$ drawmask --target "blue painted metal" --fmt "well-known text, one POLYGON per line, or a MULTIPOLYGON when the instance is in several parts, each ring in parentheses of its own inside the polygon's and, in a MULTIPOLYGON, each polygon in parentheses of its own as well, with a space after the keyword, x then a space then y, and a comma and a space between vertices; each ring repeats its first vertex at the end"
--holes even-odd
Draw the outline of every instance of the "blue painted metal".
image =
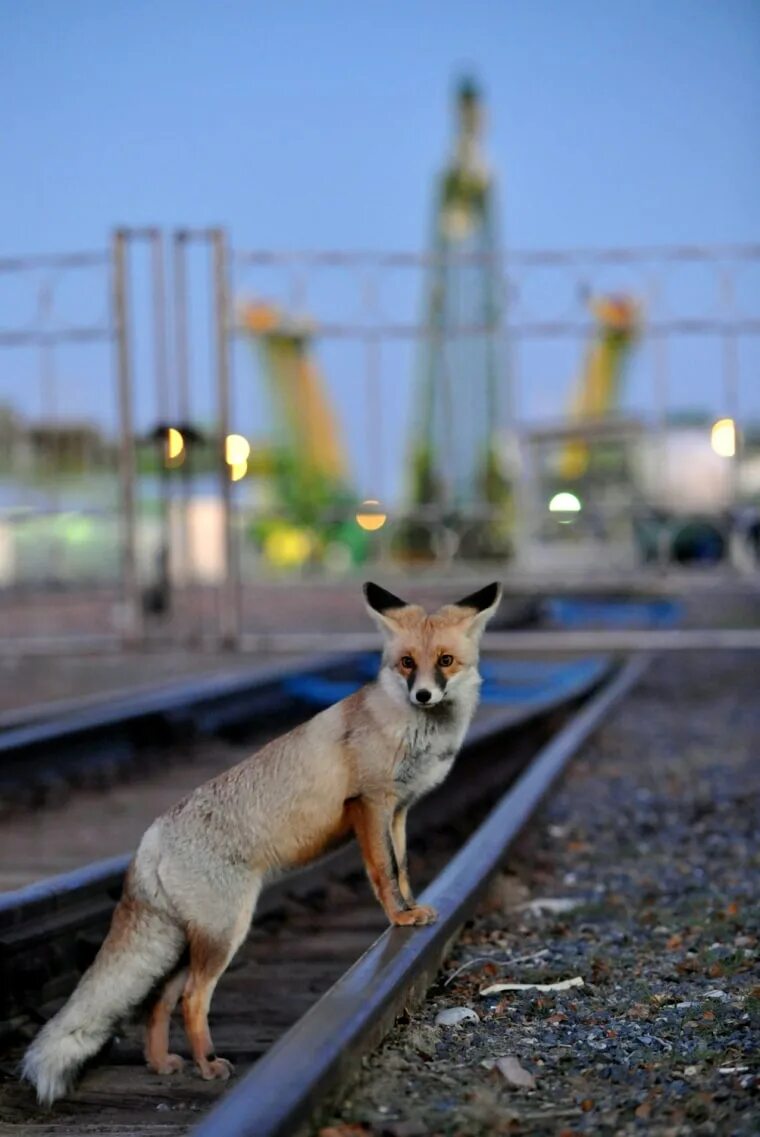
POLYGON ((552 623, 567 627, 611 627, 662 628, 676 626, 682 618, 683 606, 679 602, 665 598, 608 600, 588 598, 555 597, 546 599, 544 607, 545 614, 552 623))
MULTIPOLYGON (((572 661, 500 661, 483 663, 481 668, 484 680, 481 690, 481 703, 488 705, 531 705, 544 702, 548 697, 571 698, 575 692, 579 693, 602 677, 609 664, 609 657, 590 657, 572 661)), ((295 675, 282 680, 287 694, 315 706, 328 706, 350 695, 360 687, 363 679, 370 671, 370 664, 377 668, 377 655, 371 655, 359 665, 356 677, 336 679, 314 674, 295 675)))

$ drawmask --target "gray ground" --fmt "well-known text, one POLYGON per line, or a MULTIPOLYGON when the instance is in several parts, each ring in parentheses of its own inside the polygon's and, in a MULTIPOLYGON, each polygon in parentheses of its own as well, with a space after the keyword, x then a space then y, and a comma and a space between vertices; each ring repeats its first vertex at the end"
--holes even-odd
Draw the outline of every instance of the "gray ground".
POLYGON ((495 886, 489 903, 462 936, 426 1004, 396 1027, 380 1051, 366 1061, 364 1071, 332 1117, 323 1118, 322 1137, 519 1134, 571 1137, 575 1134, 652 1134, 658 1137, 723 1134, 744 1137, 760 1133, 758 1054, 760 997, 758 888, 760 855, 757 837, 760 797, 760 705, 757 655, 662 658, 581 756, 495 886), (562 992, 525 991, 483 996, 481 989, 496 982, 550 982, 581 976, 584 985, 562 992), (440 1010, 457 1007, 473 1009, 479 1019, 454 1026, 435 1025, 440 1010), (566 911, 536 911, 525 902, 544 898, 569 902, 566 911), (515 1087, 522 1068, 536 1088, 515 1087))

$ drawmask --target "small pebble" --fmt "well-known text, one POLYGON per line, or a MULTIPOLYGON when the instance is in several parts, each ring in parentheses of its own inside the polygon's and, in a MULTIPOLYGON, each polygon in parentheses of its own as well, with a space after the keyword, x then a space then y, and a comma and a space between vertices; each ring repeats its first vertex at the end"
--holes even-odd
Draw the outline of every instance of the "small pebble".
POLYGON ((441 1026, 453 1026, 465 1021, 469 1021, 480 1022, 478 1014, 471 1008, 462 1006, 444 1009, 437 1014, 435 1020, 435 1024, 441 1026))
POLYGON ((514 1056, 506 1056, 498 1059, 495 1064, 507 1083, 515 1088, 530 1089, 536 1089, 536 1082, 534 1077, 522 1067, 518 1059, 514 1056))

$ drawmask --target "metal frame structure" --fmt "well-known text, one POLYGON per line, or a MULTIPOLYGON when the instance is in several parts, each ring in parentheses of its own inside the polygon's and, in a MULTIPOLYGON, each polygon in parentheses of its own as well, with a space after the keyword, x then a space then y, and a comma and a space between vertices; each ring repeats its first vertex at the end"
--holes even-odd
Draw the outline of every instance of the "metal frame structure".
MULTIPOLYGON (((134 302, 133 262, 139 246, 148 247, 149 265, 144 284, 150 299, 150 389, 160 421, 192 421, 193 405, 190 363, 198 331, 189 318, 188 256, 191 245, 207 249, 204 308, 208 311, 213 351, 211 367, 224 549, 213 629, 206 629, 220 644, 235 645, 244 632, 238 517, 223 451, 224 437, 237 427, 232 354, 238 334, 231 298, 263 274, 276 272, 284 286, 286 302, 302 314, 320 298, 314 280, 323 269, 338 272, 347 280, 358 310, 348 314, 343 304, 319 319, 316 332, 321 342, 356 342, 362 351, 361 373, 350 380, 362 384, 362 426, 352 432, 367 460, 366 482, 357 487, 358 495, 378 496, 390 431, 397 431, 397 418, 385 411, 383 346, 395 342, 421 342, 432 330, 418 317, 398 316, 385 286, 398 273, 419 274, 436 267, 436 254, 236 250, 223 228, 178 229, 168 236, 156 227, 117 229, 108 251, 53 257, 7 258, 0 260, 0 276, 19 281, 31 272, 42 274, 34 319, 25 325, 0 328, 0 349, 27 348, 39 353, 39 375, 52 405, 55 352, 60 345, 75 343, 113 344, 113 391, 118 411, 121 620, 114 632, 127 644, 141 643, 146 635, 139 558, 139 508, 135 454, 135 325, 147 323, 134 302), (101 322, 56 322, 55 303, 57 283, 70 271, 94 267, 110 274, 109 315, 101 322)), ((648 313, 644 337, 651 347, 652 398, 647 418, 651 431, 664 433, 669 404, 670 346, 674 339, 708 335, 720 346, 720 407, 742 427, 741 382, 741 341, 760 338, 760 311, 741 300, 741 273, 760 267, 760 245, 514 252, 498 255, 505 301, 501 334, 506 362, 502 381, 503 427, 526 440, 529 420, 524 404, 523 356, 528 345, 553 341, 582 345, 593 327, 583 310, 584 298, 599 273, 636 274, 648 313), (684 266, 707 271, 714 296, 704 311, 685 313, 666 308, 668 275, 684 266), (559 273, 566 282, 561 304, 551 316, 531 310, 529 281, 542 272, 559 273)), ((454 564, 437 508, 424 506, 414 514, 440 532, 439 571, 450 572, 454 564)), ((528 495, 518 499, 517 540, 536 527, 528 495)), ((446 329, 453 336, 492 335, 491 323, 446 329)), ((377 539, 378 555, 386 565, 390 529, 377 539)), ((483 262, 491 255, 464 253, 462 264, 483 262)), ((183 636, 181 628, 165 627, 164 640, 183 636)), ((186 501, 192 491, 186 481, 182 492, 186 501)), ((547 429, 534 423, 537 438, 547 429)))

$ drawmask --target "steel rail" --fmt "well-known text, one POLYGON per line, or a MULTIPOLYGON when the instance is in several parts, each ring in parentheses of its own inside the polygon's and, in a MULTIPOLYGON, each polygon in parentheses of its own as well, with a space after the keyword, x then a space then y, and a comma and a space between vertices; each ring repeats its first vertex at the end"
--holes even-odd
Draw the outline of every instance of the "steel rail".
POLYGON ((438 923, 419 929, 392 928, 385 932, 343 977, 270 1050, 239 1085, 193 1130, 195 1137, 290 1137, 308 1120, 323 1097, 349 1076, 362 1054, 379 1043, 408 999, 419 998, 433 981, 448 944, 469 915, 515 839, 573 755, 586 742, 612 708, 640 678, 650 661, 641 657, 629 662, 549 741, 451 862, 419 899, 439 910, 438 923))
POLYGON ((33 786, 51 774, 55 778, 73 765, 128 761, 140 746, 201 734, 207 735, 260 717, 269 724, 291 715, 296 702, 286 688, 286 680, 304 674, 334 675, 355 664, 355 653, 330 653, 268 667, 197 678, 94 702, 85 700, 60 714, 27 721, 0 732, 0 788, 17 792, 19 788, 33 786))

